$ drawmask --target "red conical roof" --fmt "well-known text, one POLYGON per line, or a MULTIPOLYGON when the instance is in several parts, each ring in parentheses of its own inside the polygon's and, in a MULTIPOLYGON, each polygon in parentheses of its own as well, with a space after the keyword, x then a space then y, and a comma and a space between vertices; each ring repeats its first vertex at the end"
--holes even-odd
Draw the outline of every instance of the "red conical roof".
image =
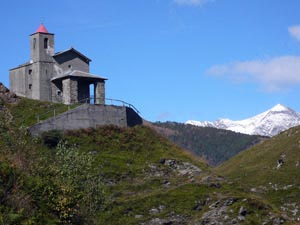
POLYGON ((36 31, 36 33, 49 33, 45 26, 42 24, 41 23, 39 27, 36 31))

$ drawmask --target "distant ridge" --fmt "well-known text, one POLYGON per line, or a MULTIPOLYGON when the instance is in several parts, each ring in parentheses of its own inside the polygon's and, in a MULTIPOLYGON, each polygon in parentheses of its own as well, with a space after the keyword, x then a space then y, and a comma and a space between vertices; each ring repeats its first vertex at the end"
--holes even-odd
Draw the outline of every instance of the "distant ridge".
POLYGON ((292 109, 280 104, 277 104, 272 108, 262 113, 250 118, 238 121, 234 121, 229 119, 220 119, 213 122, 206 121, 202 122, 194 120, 188 120, 185 124, 189 124, 202 127, 212 127, 222 129, 230 130, 236 132, 253 135, 273 136, 292 127, 300 125, 300 114, 296 112, 292 109))
POLYGON ((204 158, 205 158, 210 165, 215 166, 220 164, 242 151, 243 151, 252 146, 255 145, 268 138, 255 135, 250 135, 239 133, 233 132, 229 130, 219 129, 211 127, 204 127, 194 126, 187 124, 172 122, 166 122, 162 123, 156 123, 151 125, 156 131, 164 136, 174 143, 183 148, 190 151, 195 154, 204 158))

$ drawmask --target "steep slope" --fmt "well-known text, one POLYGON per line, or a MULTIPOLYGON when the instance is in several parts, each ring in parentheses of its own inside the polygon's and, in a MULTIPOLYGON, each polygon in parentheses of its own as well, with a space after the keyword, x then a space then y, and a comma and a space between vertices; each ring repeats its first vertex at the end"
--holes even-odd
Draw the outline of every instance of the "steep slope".
POLYGON ((253 193, 264 197, 273 204, 288 217, 296 221, 299 221, 300 215, 299 206, 300 208, 300 181, 299 177, 300 165, 300 127, 294 127, 274 137, 239 154, 226 162, 217 168, 217 171, 221 174, 232 180, 247 190, 253 193))
POLYGON ((160 128, 157 131, 179 146, 192 152, 195 154, 204 158, 210 163, 208 164, 215 166, 227 160, 238 153, 258 143, 267 138, 258 136, 252 136, 244 134, 233 132, 228 130, 212 128, 213 127, 200 127, 187 124, 178 123, 174 122, 166 122, 164 123, 155 123, 154 125, 160 128))
POLYGON ((209 168, 201 161, 193 159, 189 154, 166 140, 147 127, 121 128, 110 126, 59 133, 55 131, 46 133, 39 138, 29 137, 23 125, 33 123, 36 112, 43 113, 58 106, 54 104, 22 99, 13 105, 3 101, 0 113, 0 202, 0 224, 142 224, 147 225, 158 224, 235 224, 239 223, 250 224, 274 223, 281 220, 281 215, 272 209, 272 206, 259 197, 240 190, 222 178, 212 174, 209 168), (27 114, 28 121, 21 118, 22 112, 27 114))
POLYGON ((234 121, 227 119, 220 119, 214 122, 202 122, 190 120, 185 123, 203 127, 212 127, 222 129, 230 130, 236 132, 253 135, 272 136, 276 135, 282 131, 295 126, 300 125, 300 115, 290 108, 286 107, 282 105, 278 104, 272 108, 256 116, 243 120, 238 121, 234 121))

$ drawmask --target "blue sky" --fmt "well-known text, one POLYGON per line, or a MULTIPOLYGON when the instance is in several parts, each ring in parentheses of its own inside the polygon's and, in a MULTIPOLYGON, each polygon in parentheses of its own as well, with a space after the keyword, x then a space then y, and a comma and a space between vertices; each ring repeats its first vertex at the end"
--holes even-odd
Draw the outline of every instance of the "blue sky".
POLYGON ((280 103, 300 111, 300 0, 294 0, 133 0, 57 0, 47 1, 33 0, 23 1, 11 0, 1 2, 0 12, 1 26, 0 46, 2 51, 0 71, 1 75, 0 81, 9 87, 8 70, 29 60, 29 35, 34 32, 42 21, 50 32, 55 34, 55 51, 65 50, 72 46, 93 60, 91 64, 91 73, 107 77, 106 97, 124 100, 134 105, 145 119, 152 121, 173 121, 184 122, 189 119, 200 120, 214 120, 219 118, 242 119, 255 115, 280 103))

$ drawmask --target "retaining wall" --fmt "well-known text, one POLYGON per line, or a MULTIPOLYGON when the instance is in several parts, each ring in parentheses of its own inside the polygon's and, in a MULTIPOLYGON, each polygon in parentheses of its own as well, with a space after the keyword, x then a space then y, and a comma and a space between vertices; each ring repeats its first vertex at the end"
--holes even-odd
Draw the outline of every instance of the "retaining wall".
POLYGON ((114 125, 124 127, 130 127, 142 124, 142 118, 131 108, 123 106, 103 105, 95 105, 85 104, 74 109, 46 120, 34 125, 29 128, 29 132, 34 136, 38 136, 42 132, 53 130, 73 130, 77 129, 101 126, 108 125, 114 125))

